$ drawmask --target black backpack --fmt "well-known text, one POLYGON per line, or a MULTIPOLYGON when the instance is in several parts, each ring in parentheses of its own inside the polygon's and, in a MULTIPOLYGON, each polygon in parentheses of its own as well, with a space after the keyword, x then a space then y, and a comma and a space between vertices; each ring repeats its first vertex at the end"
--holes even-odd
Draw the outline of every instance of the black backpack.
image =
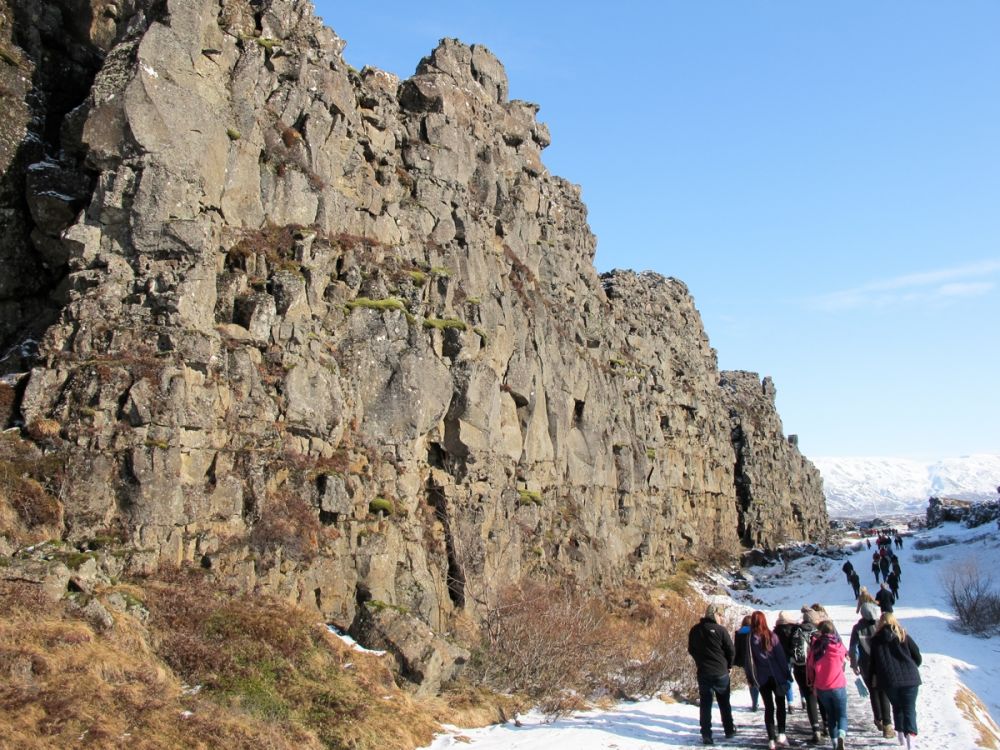
POLYGON ((791 648, 790 658, 793 664, 797 666, 802 666, 806 665, 808 653, 812 638, 816 631, 815 627, 809 624, 807 629, 807 625, 800 625, 792 634, 790 642, 791 648))

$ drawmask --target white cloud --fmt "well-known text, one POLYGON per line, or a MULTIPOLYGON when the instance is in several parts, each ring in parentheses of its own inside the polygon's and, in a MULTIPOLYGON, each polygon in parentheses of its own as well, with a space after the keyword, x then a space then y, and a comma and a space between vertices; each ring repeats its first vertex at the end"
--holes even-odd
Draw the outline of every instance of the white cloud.
POLYGON ((989 278, 1000 274, 1000 259, 930 271, 907 274, 868 283, 855 288, 837 291, 815 297, 811 301, 812 306, 828 311, 834 311, 864 308, 881 308, 899 305, 951 301, 988 294, 995 289, 996 283, 989 278))

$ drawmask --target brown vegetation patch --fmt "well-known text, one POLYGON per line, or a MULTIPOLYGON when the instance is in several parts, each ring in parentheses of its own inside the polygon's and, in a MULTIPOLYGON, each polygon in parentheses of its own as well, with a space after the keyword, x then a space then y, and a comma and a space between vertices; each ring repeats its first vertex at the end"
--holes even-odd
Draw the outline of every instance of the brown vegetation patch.
POLYGON ((14 434, 0 435, 0 534, 8 537, 18 546, 60 536, 63 517, 63 507, 57 496, 65 474, 65 457, 57 452, 44 453, 35 445, 14 434))
POLYGON ((218 748, 289 750, 331 748, 412 748, 428 744, 438 727, 429 710, 396 688, 384 658, 351 651, 308 614, 271 599, 226 593, 205 573, 174 570, 144 583, 104 590, 96 596, 106 605, 112 591, 144 602, 150 613, 146 625, 128 614, 116 612, 114 628, 98 633, 84 618, 81 607, 69 601, 54 603, 42 594, 40 585, 0 580, 0 736, 2 745, 30 750, 55 747, 218 748))
POLYGON ((641 602, 631 597, 625 604, 612 604, 602 597, 585 596, 568 588, 549 583, 526 582, 503 591, 484 622, 482 643, 473 656, 468 679, 495 692, 520 694, 554 716, 582 707, 582 701, 603 693, 619 698, 650 696, 664 689, 689 697, 695 693, 694 674, 686 651, 688 630, 698 619, 699 603, 693 593, 686 596, 668 592, 656 604, 637 587, 641 602))
POLYGON ((977 695, 963 685, 956 694, 955 701, 965 718, 975 729, 978 734, 977 747, 995 750, 1000 747, 1000 728, 990 715, 989 710, 977 695))

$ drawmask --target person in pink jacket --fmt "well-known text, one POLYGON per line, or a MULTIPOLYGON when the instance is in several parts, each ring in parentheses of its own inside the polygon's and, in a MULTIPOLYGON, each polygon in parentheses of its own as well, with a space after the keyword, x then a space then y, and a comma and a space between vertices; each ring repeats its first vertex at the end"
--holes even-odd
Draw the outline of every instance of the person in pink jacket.
POLYGON ((843 750, 848 726, 846 679, 844 669, 848 653, 830 620, 823 620, 818 627, 819 634, 813 640, 808 654, 806 667, 808 684, 816 691, 818 701, 825 711, 833 750, 843 750))

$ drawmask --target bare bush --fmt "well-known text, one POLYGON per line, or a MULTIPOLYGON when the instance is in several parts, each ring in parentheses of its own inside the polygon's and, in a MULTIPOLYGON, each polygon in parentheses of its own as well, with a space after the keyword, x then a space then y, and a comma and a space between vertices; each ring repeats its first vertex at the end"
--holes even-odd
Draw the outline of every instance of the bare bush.
POLYGON ((913 554, 912 559, 915 563, 924 564, 938 560, 942 558, 941 554, 932 553, 928 554, 919 554, 913 554))
POLYGON ((648 696, 666 688, 688 696, 694 693, 694 671, 686 652, 687 631, 698 618, 695 606, 680 597, 671 597, 672 607, 658 613, 653 607, 638 607, 634 616, 616 613, 604 599, 584 596, 567 588, 534 582, 528 582, 504 590, 484 621, 482 645, 474 655, 468 674, 472 680, 498 692, 522 693, 552 716, 582 707, 582 700, 599 695, 611 695, 618 698, 648 696))
POLYGON ((995 589, 992 573, 982 569, 976 560, 970 559, 963 562, 953 564, 943 573, 942 581, 949 598, 950 603, 958 619, 958 629, 985 636, 1000 632, 1000 596, 995 589))

